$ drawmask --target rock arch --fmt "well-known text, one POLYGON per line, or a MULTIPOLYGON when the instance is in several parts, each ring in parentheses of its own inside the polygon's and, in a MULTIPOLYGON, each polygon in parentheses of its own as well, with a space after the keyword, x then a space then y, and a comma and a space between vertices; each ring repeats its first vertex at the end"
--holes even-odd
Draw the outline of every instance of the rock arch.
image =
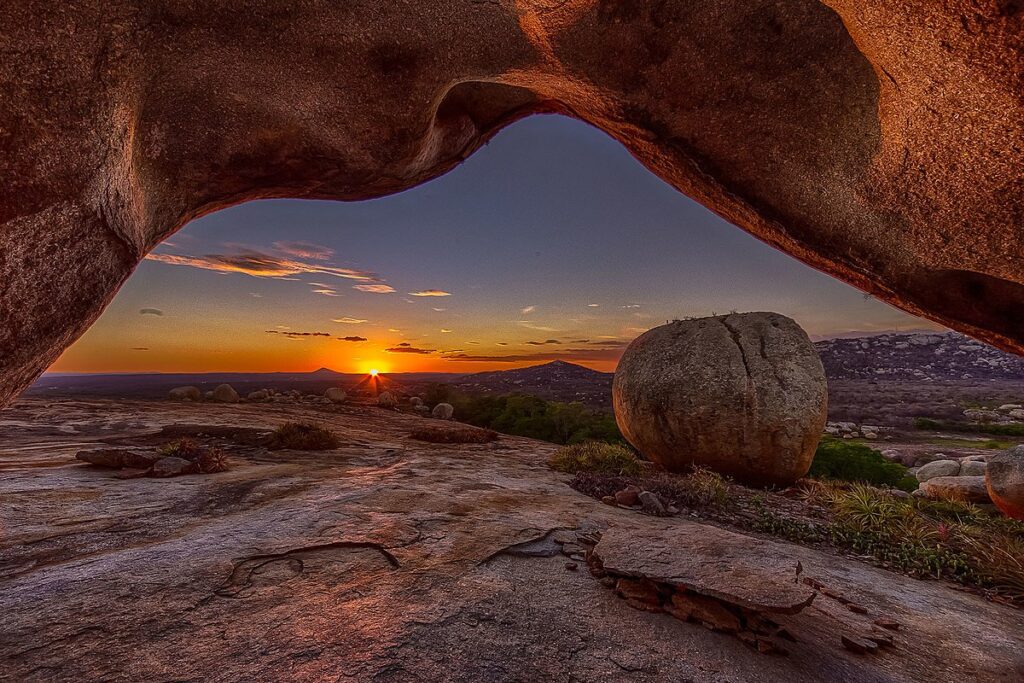
POLYGON ((618 139, 656 174, 753 235, 886 301, 1011 350, 1024 353, 1024 55, 1024 12, 1018 0, 734 0, 629 2, 625 0, 465 0, 410 2, 252 0, 248 2, 152 0, 15 0, 0 6, 0 407, 10 401, 91 324, 147 251, 195 217, 235 203, 265 197, 360 199, 400 191, 451 169, 510 121, 533 113, 559 111, 586 120, 618 139))

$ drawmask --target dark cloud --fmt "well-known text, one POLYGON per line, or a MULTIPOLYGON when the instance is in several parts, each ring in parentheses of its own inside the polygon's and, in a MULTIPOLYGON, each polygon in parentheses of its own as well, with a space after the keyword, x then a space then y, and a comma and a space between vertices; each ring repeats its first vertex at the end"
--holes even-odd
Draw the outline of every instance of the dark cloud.
POLYGON ((320 332, 296 332, 272 330, 266 330, 266 333, 273 334, 278 334, 286 337, 293 338, 318 337, 330 337, 330 333, 320 332))
POLYGON ((403 347, 410 347, 411 345, 411 344, 407 342, 402 342, 404 343, 400 343, 396 346, 403 347))
POLYGON ((342 341, 351 342, 363 342, 367 341, 367 338, 359 336, 347 336, 345 337, 335 338, 342 341))
POLYGON ((136 351, 148 351, 150 347, 131 347, 131 350, 136 351))
POLYGON ((334 250, 328 247, 300 241, 288 242, 290 241, 280 241, 273 244, 274 248, 278 251, 293 257, 320 260, 325 260, 334 255, 334 250))
POLYGON ((154 253, 147 254, 146 259, 173 265, 187 266, 220 272, 241 273, 256 277, 262 277, 287 279, 291 276, 308 273, 313 274, 325 274, 348 279, 376 282, 380 281, 379 277, 372 272, 341 268, 290 258, 262 253, 257 251, 246 251, 238 254, 210 254, 202 256, 195 256, 154 253))
POLYGON ((558 345, 562 343, 561 341, 554 339, 549 339, 542 342, 536 341, 529 341, 525 344, 537 346, 548 345, 558 345))
POLYGON ((437 350, 429 349, 423 349, 409 346, 408 344, 385 349, 386 352, 395 353, 422 354, 428 354, 435 353, 437 350))
POLYGON ((163 316, 164 312, 160 309, 152 308, 143 308, 139 310, 139 314, 142 315, 163 316))

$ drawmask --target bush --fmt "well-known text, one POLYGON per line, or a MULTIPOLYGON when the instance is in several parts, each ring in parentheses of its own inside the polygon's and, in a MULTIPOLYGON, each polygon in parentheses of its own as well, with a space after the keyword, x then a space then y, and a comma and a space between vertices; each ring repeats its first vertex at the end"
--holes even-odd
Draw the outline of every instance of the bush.
POLYGON ((488 443, 496 440, 499 436, 495 431, 462 425, 446 426, 435 426, 431 425, 416 429, 409 436, 414 439, 432 443, 488 443))
POLYGON ((501 396, 468 396, 447 385, 434 384, 428 387, 423 396, 428 406, 443 402, 451 404, 462 422, 508 434, 538 439, 560 444, 571 444, 589 441, 600 441, 610 443, 624 443, 612 414, 588 409, 579 402, 565 403, 548 401, 534 395, 516 394, 501 396))
POLYGON ((327 429, 311 423, 305 423, 287 422, 276 429, 270 436, 266 446, 272 450, 290 449, 295 450, 328 450, 335 449, 340 445, 340 441, 335 433, 327 429))
POLYGON ((920 430, 991 434, 1005 436, 1024 436, 1024 424, 1018 423, 1001 424, 997 423, 987 423, 983 424, 966 422, 942 420, 936 420, 928 418, 916 418, 915 427, 920 430))
POLYGON ((819 444, 809 472, 809 476, 826 479, 864 483, 879 486, 889 486, 912 492, 918 488, 918 481, 907 474, 907 468, 897 463, 888 462, 879 452, 865 445, 831 438, 823 438, 819 444))
POLYGON ((623 476, 634 476, 642 473, 642 465, 631 451, 620 445, 592 442, 585 442, 564 447, 558 450, 549 460, 549 465, 555 470, 572 474, 583 472, 623 476))

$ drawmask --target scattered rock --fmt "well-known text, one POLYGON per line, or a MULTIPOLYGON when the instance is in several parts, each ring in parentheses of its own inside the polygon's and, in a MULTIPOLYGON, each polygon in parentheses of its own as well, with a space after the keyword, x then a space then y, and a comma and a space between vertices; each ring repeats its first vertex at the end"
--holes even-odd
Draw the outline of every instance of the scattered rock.
POLYGON ((635 486, 631 485, 614 494, 615 499, 617 504, 629 507, 637 505, 640 489, 635 486))
POLYGON ((616 500, 614 496, 609 495, 601 497, 601 502, 607 505, 616 506, 617 504, 616 500))
POLYGON ((644 579, 620 578, 616 584, 616 592, 635 608, 658 612, 662 612, 661 601, 656 585, 651 581, 644 579))
POLYGON ((676 591, 671 598, 671 607, 665 607, 667 611, 678 619, 696 621, 712 630, 730 633, 737 633, 741 628, 740 618, 723 605, 720 601, 687 591, 676 591))
POLYGON ((605 531, 591 554, 606 571, 626 576, 642 576, 660 584, 665 584, 717 599, 745 609, 769 613, 796 614, 812 603, 816 594, 812 588, 794 581, 796 564, 785 544, 744 535, 718 528, 686 522, 677 518, 670 528, 655 531, 643 529, 612 527, 605 531))
POLYGON ((117 469, 139 469, 146 470, 161 457, 154 452, 125 449, 96 449, 98 450, 82 451, 78 452, 75 457, 79 460, 95 466, 117 469))
POLYGON ((160 478, 168 478, 193 473, 195 469, 195 464, 183 458, 175 457, 161 457, 153 463, 148 476, 160 478))
POLYGON ((900 626, 900 623, 890 618, 882 617, 874 620, 874 625, 890 630, 899 630, 900 626))
POLYGON ((337 404, 345 403, 348 397, 345 390, 337 387, 330 387, 324 393, 324 397, 332 403, 337 404))
POLYGON ((751 485, 789 485, 807 473, 819 438, 825 426, 827 390, 822 362, 804 331, 791 319, 775 313, 749 313, 674 322, 648 331, 630 343, 619 363, 613 382, 613 401, 618 425, 629 442, 648 458, 674 472, 683 472, 698 464, 751 485))
POLYGON ((452 419, 454 414, 454 409, 452 405, 448 403, 438 403, 433 409, 431 413, 433 417, 437 419, 448 420, 452 419))
POLYGON ((245 398, 249 401, 266 401, 270 396, 267 390, 257 390, 249 393, 245 398))
POLYGON ((217 387, 214 390, 211 397, 214 401, 228 403, 238 403, 240 396, 230 384, 222 384, 217 387))
POLYGON ((1004 420, 1003 416, 996 411, 981 409, 972 409, 963 410, 963 415, 973 422, 980 423, 985 423, 998 422, 1004 420))
POLYGON ((169 399, 180 401, 198 401, 202 400, 203 396, 202 392, 195 386, 184 386, 171 389, 169 393, 169 399))
POLYGON ((1006 515, 1012 518, 1024 520, 1024 445, 1018 445, 1012 449, 989 459, 984 477, 987 489, 993 503, 1006 515))
POLYGON ((395 395, 389 391, 383 391, 377 398, 377 404, 379 407, 391 409, 397 408, 399 402, 395 395))
POLYGON ((981 476, 942 476, 932 478, 922 483, 920 490, 926 498, 953 500, 972 503, 992 503, 985 482, 987 477, 981 476))
POLYGON ((431 414, 431 410, 428 406, 421 404, 414 406, 414 411, 418 414, 424 416, 428 416, 431 414))
POLYGON ((923 465, 917 471, 914 476, 922 483, 936 477, 951 477, 956 476, 960 473, 961 465, 959 461, 953 460, 936 460, 923 465))
POLYGON ((876 652, 879 646, 873 641, 866 638, 843 634, 841 637, 841 642, 846 649, 857 654, 864 654, 876 652))
POLYGON ((667 511, 665 506, 657 495, 649 491, 641 491, 637 497, 644 513, 656 516, 667 516, 667 511))
POLYGON ((416 407, 423 405, 423 399, 418 396, 411 396, 409 399, 410 404, 416 407))
POLYGON ((966 460, 961 462, 959 474, 961 476, 984 476, 987 470, 986 462, 974 460, 966 460))

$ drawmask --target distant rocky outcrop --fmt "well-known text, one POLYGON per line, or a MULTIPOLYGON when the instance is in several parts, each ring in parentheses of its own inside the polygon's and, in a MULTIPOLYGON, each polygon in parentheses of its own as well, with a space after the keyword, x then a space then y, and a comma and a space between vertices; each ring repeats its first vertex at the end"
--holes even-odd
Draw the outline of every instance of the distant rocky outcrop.
POLYGON ((807 473, 826 420, 827 387, 822 365, 805 332, 793 320, 775 313, 749 313, 674 322, 646 332, 631 343, 620 360, 613 386, 614 415, 623 434, 644 456, 672 471, 684 471, 699 464, 745 483, 757 485, 787 485, 807 473))
POLYGON ((344 389, 333 387, 326 390, 324 394, 324 397, 334 404, 340 404, 346 402, 348 396, 344 389))
POLYGON ((944 333, 887 334, 847 339, 835 339, 817 342, 815 346, 819 353, 829 379, 896 379, 926 381, 977 379, 1024 379, 1024 357, 1005 352, 961 334, 950 332, 944 333))

